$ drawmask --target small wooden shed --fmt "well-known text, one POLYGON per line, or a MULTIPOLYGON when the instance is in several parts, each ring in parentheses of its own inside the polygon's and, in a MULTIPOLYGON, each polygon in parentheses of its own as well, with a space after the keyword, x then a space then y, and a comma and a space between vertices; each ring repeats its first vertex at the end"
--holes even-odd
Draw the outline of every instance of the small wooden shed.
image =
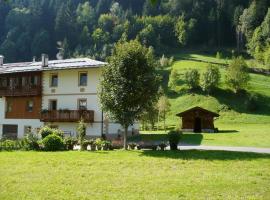
POLYGON ((215 117, 219 117, 219 114, 216 113, 205 109, 200 107, 194 107, 192 108, 187 110, 176 115, 182 118, 182 131, 199 133, 202 132, 213 132, 215 131, 214 120, 215 117))

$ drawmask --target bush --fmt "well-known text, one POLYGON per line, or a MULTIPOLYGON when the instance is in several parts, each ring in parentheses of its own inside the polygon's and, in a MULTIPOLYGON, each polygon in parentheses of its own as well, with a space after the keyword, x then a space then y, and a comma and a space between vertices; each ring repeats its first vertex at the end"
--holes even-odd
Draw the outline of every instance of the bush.
POLYGON ((242 57, 236 57, 238 58, 234 58, 230 64, 227 69, 226 76, 226 84, 231 88, 237 93, 242 90, 246 88, 250 79, 249 72, 248 74, 248 69, 247 65, 245 61, 242 57))
POLYGON ((62 130, 58 129, 51 129, 53 130, 53 134, 57 135, 62 138, 64 137, 64 132, 62 130))
POLYGON ((112 148, 112 143, 110 141, 104 140, 102 146, 103 146, 103 150, 111 150, 112 148))
POLYGON ((95 141, 95 144, 98 150, 101 150, 103 145, 103 141, 99 138, 98 137, 95 141))
POLYGON ((192 70, 188 70, 185 74, 185 81, 187 85, 188 85, 190 89, 195 89, 199 87, 199 83, 200 75, 198 71, 199 70, 193 69, 192 70))
POLYGON ((171 151, 172 150, 177 150, 178 148, 178 144, 180 141, 182 132, 178 131, 171 131, 168 133, 168 137, 171 151))
POLYGON ((38 150, 40 149, 39 142, 38 144, 39 139, 38 136, 32 133, 28 133, 24 138, 22 141, 23 147, 26 150, 38 150))
POLYGON ((136 148, 137 144, 133 142, 128 144, 129 148, 129 149, 134 150, 136 148))
POLYGON ((20 142, 21 141, 7 140, 3 140, 5 141, 1 141, 0 144, 0 150, 9 151, 18 150, 22 148, 22 146, 20 142))
POLYGON ((41 134, 42 139, 43 139, 49 135, 53 134, 53 129, 49 128, 51 127, 45 126, 41 128, 39 132, 40 136, 41 134))
POLYGON ((167 58, 163 55, 160 59, 159 62, 161 68, 165 68, 171 66, 173 64, 174 58, 175 57, 167 58))
POLYGON ((85 150, 83 147, 84 139, 85 141, 86 131, 86 125, 83 120, 80 120, 77 127, 77 131, 78 141, 81 146, 81 149, 79 150, 85 150))
POLYGON ((68 137, 64 139, 64 143, 66 151, 67 150, 73 150, 74 149, 74 145, 76 145, 78 141, 74 138, 70 137, 68 137))
POLYGON ((206 70, 202 77, 202 84, 203 90, 209 93, 213 91, 213 89, 217 87, 219 83, 221 75, 220 74, 219 68, 215 66, 211 65, 209 65, 206 70))
POLYGON ((63 139, 59 136, 55 134, 51 134, 47 136, 42 140, 42 144, 44 145, 44 150, 47 151, 56 151, 63 150, 64 148, 64 144, 63 139))

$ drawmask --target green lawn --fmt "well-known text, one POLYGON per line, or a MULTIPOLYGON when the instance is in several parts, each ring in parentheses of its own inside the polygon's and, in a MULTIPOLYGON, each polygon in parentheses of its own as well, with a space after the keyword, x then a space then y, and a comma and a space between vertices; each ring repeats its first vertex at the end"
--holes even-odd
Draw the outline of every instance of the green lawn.
POLYGON ((159 151, 115 151, 111 152, 60 152, 56 153, 36 152, 0 152, 0 161, 1 165, 0 176, 0 199, 6 200, 13 199, 31 199, 35 200, 44 199, 44 200, 51 199, 114 199, 118 200, 123 199, 144 199, 151 200, 162 199, 166 200, 187 199, 269 199, 270 193, 270 172, 269 168, 270 164, 270 155, 246 153, 227 152, 217 151, 185 151, 173 152, 167 151, 163 152, 159 151))

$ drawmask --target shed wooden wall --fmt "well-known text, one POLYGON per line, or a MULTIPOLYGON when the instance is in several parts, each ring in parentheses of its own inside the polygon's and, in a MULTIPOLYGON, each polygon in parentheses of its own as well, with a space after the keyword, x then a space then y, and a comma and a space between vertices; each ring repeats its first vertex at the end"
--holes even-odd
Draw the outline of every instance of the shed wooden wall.
POLYGON ((194 129, 195 118, 197 117, 201 118, 201 128, 204 129, 214 129, 214 117, 209 113, 201 111, 195 110, 197 111, 192 111, 184 114, 182 118, 182 129, 194 129))

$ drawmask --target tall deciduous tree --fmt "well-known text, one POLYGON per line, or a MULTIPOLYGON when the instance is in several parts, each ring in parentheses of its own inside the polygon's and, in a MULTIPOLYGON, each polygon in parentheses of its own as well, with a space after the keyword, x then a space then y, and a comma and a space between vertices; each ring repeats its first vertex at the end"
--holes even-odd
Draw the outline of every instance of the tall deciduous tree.
POLYGON ((206 68, 208 69, 203 73, 202 78, 202 86, 204 90, 205 91, 209 93, 213 91, 218 85, 220 80, 221 75, 220 74, 219 68, 216 66, 210 65, 206 68))
POLYGON ((137 40, 128 42, 120 43, 116 45, 112 55, 108 60, 108 65, 104 67, 102 74, 101 86, 99 94, 102 109, 114 120, 119 122, 124 129, 124 148, 127 149, 127 135, 129 126, 135 123, 136 120, 139 120, 144 111, 153 106, 157 99, 158 83, 158 79, 155 71, 153 54, 151 49, 142 46, 137 40))
POLYGON ((163 119, 163 127, 166 132, 166 114, 170 111, 170 107, 171 105, 168 99, 165 95, 164 95, 160 97, 157 103, 158 113, 158 119, 161 115, 163 119))

